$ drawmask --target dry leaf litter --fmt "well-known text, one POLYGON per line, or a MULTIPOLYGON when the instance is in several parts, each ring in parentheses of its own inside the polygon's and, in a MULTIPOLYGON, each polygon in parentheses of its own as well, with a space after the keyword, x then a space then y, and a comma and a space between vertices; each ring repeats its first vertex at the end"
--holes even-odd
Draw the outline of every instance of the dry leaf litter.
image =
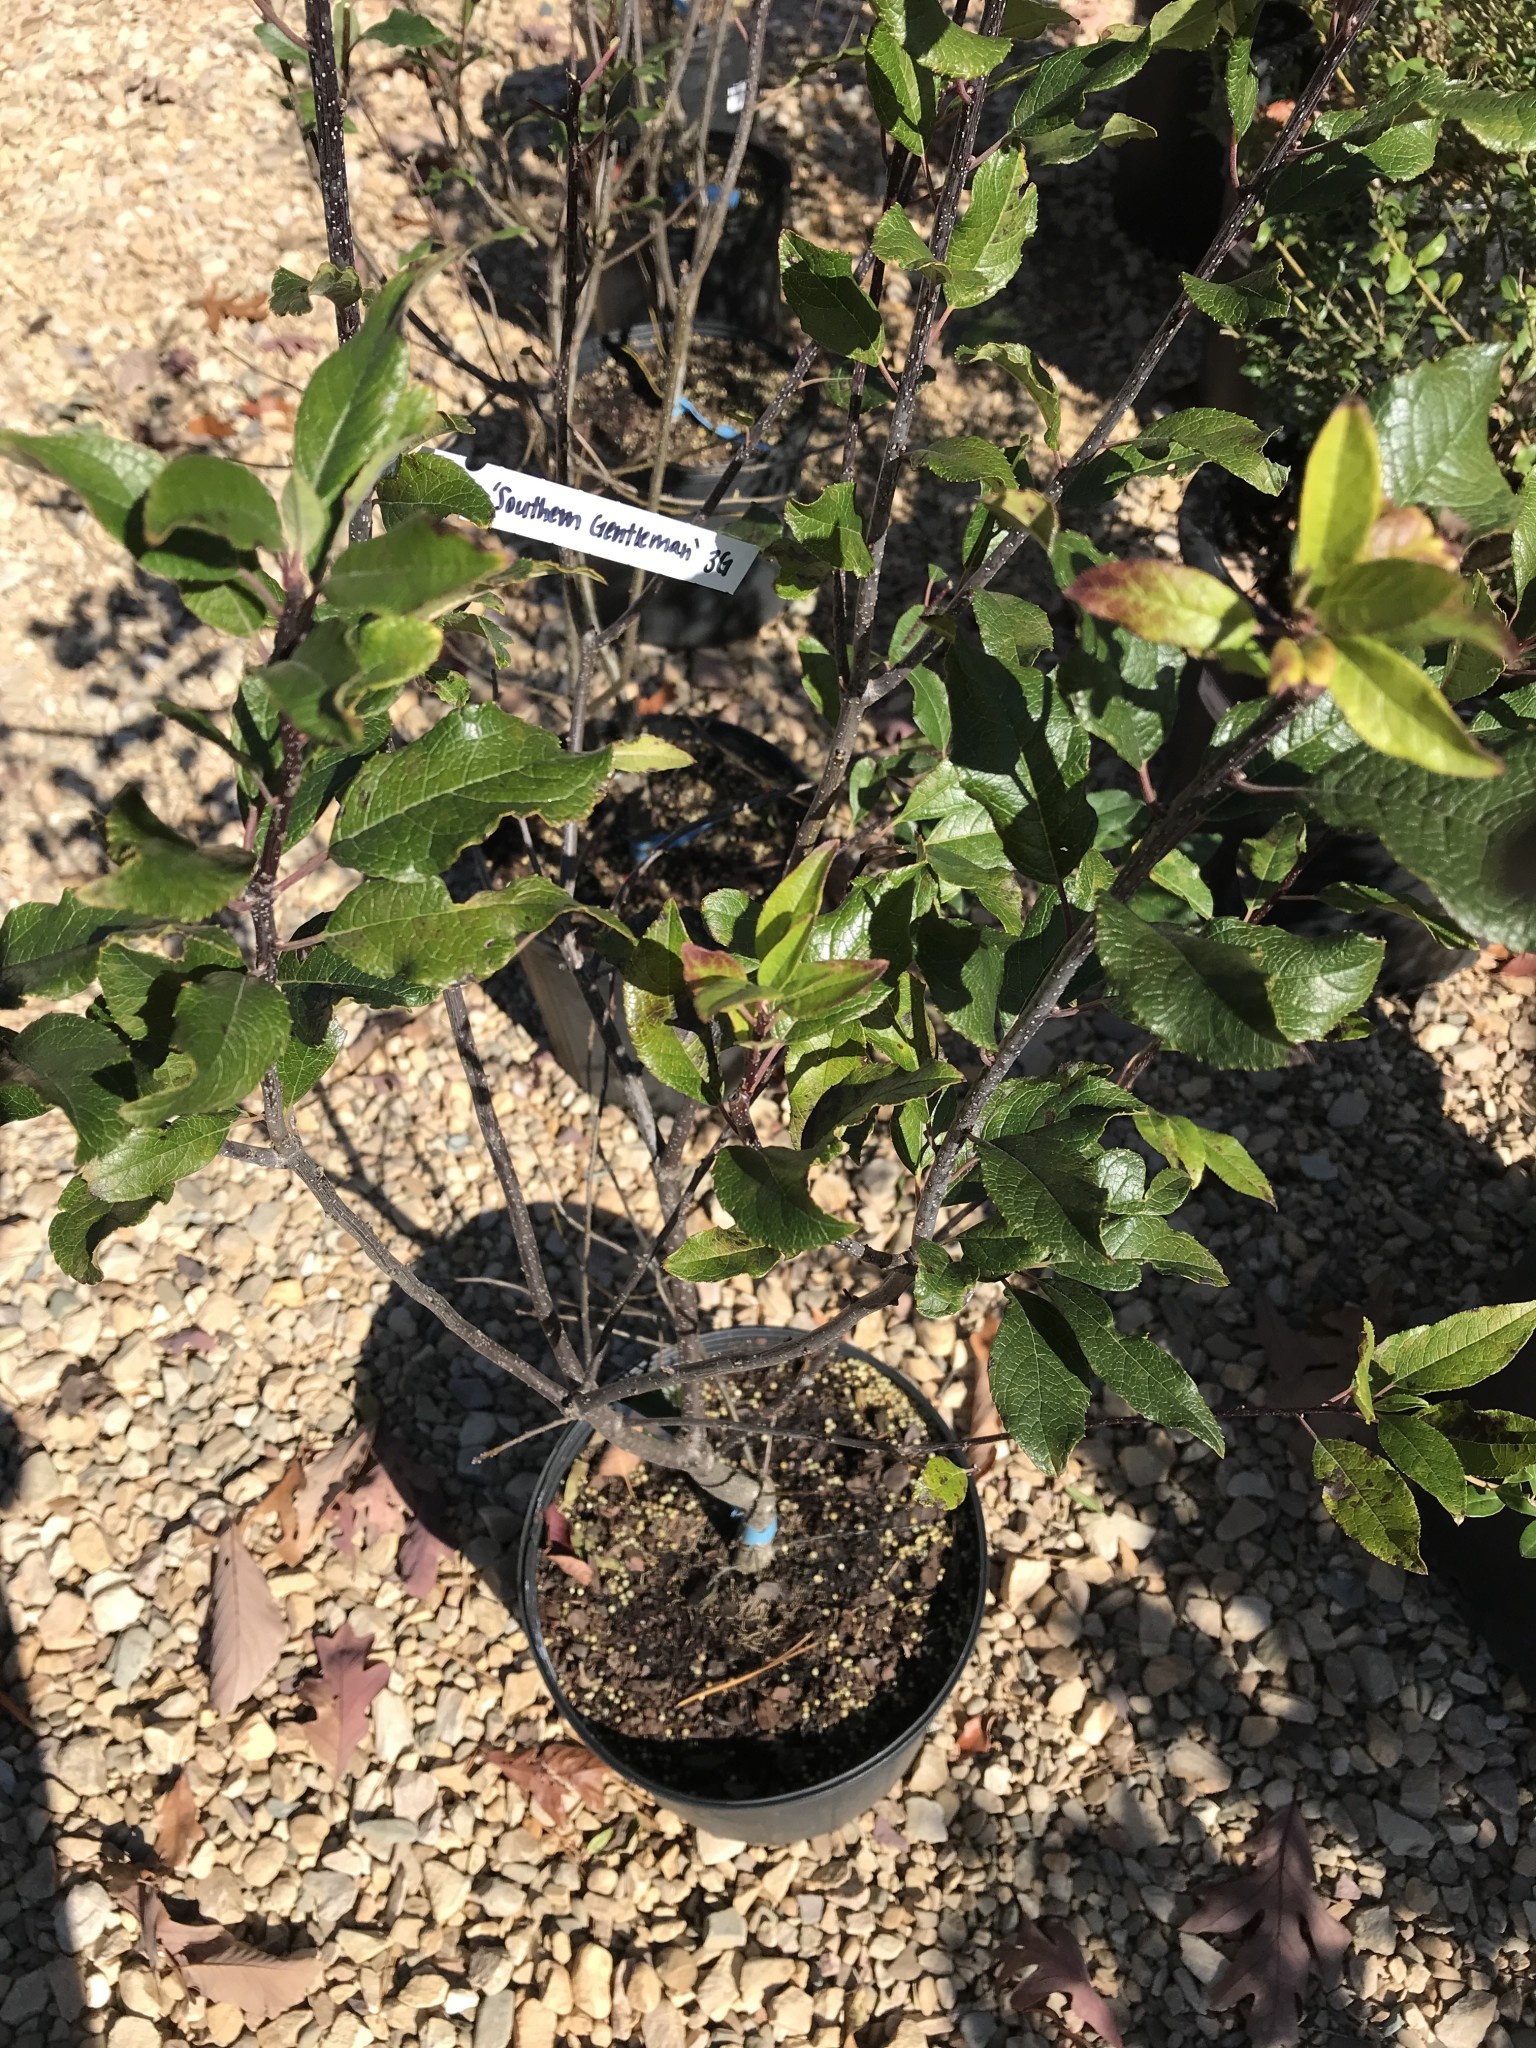
MULTIPOLYGON (((1225 1463, 1157 1432, 1101 1431, 1054 1484, 1013 1453, 983 1480, 996 1584, 978 1654, 905 1784, 857 1831, 774 1851, 698 1834, 568 1758, 503 1595, 537 1449, 481 1464, 478 1454, 530 1420, 523 1401, 391 1294, 283 1180, 219 1161, 104 1255, 105 1284, 77 1289, 47 1259, 43 1223, 70 1168, 61 1132, 46 1122, 6 1134, 0 1197, 0 1441, 11 1493, 0 1535, 10 1626, 0 1692, 0 2033, 9 2046, 547 2048, 556 2041, 668 2048, 990 2045, 1055 2021, 1009 2018, 997 1963, 1028 1917, 1064 1920, 1133 2037, 1156 2045, 1235 2037, 1202 1996, 1234 1949, 1177 1928, 1268 1818, 1299 1798, 1324 1896, 1354 1935, 1344 1982, 1308 2035, 1472 2048, 1536 2043, 1527 1961, 1536 1919, 1529 1698, 1491 1662, 1440 1589, 1371 1563, 1323 1520, 1285 1424, 1248 1426, 1225 1463), (358 1413, 413 1447, 391 1476, 454 1496, 453 1548, 420 1517, 369 1515, 246 1513, 352 1431, 358 1413), (216 1713, 203 1649, 211 1578, 234 1527, 283 1619, 252 1696, 216 1713), (159 1840, 177 1862, 136 1892, 122 1880, 159 1840), (383 1666, 356 1757, 340 1753, 383 1666)), ((273 348, 262 292, 278 262, 307 272, 323 254, 304 166, 241 7, 81 3, 10 18, 3 81, 14 259, 0 285, 0 383, 7 420, 39 429, 75 418, 278 463, 305 351, 273 348)), ((1147 1096, 1247 1137, 1280 1196, 1274 1215, 1205 1186, 1193 1204, 1234 1282, 1226 1293, 1157 1283, 1120 1310, 1181 1354, 1213 1398, 1263 1396, 1277 1318, 1390 1293, 1398 1324, 1506 1295, 1532 1235, 1532 990, 1473 963, 1365 1041, 1253 1084, 1155 1062, 1147 1096)), ((4 904, 99 868, 89 818, 131 776, 169 815, 215 828, 233 815, 218 761, 193 743, 156 745, 155 695, 226 699, 241 662, 122 562, 50 485, 0 480, 12 552, 0 578, 7 797, 0 841, 4 904)), ((441 1019, 359 1043, 305 1115, 316 1151, 403 1250, 456 1282, 491 1329, 519 1341, 510 1256, 441 1019)), ((474 1015, 558 1279, 574 1294, 591 1104, 503 1010, 478 997, 474 1015)), ((655 665, 656 686, 681 710, 723 710, 812 760, 819 742, 794 688, 791 619, 744 649, 655 665)), ((854 97, 825 82, 769 114, 797 159, 796 226, 851 245, 859 223, 821 167, 866 186, 877 173, 854 97)), ((381 74, 354 155, 362 241, 396 252, 424 225, 383 147, 427 132, 409 79, 381 74)), ((960 1325, 883 1322, 858 1334, 958 1415, 965 1409, 978 1298, 960 1325)), ((599 1299, 648 1200, 632 1134, 604 1111, 589 1273, 599 1299)), ((1072 434, 1136 340, 1110 293, 1079 310, 1060 364, 1072 434)), ((808 1323, 831 1299, 830 1282, 798 1268, 705 1293, 715 1323, 808 1323)), ((877 1151, 852 1180, 826 1174, 816 1197, 895 1242, 901 1170, 877 1151)), ((558 625, 532 602, 516 683, 530 708, 558 695, 558 625)), ((490 42, 548 50, 555 9, 493 0, 480 13, 490 42)), ((1134 319, 1150 327, 1169 279, 1122 249, 1134 319)), ((446 287, 428 302, 438 328, 474 354, 479 328, 446 287)), ((929 406, 936 433, 976 420, 943 368, 929 406)), ((1138 500, 1171 551, 1171 495, 1138 500)), ((280 332, 327 345, 326 309, 280 332)), ((445 403, 472 401, 473 385, 436 366, 445 403)), ((1124 1057, 1111 1031, 1070 1048, 1124 1057)))

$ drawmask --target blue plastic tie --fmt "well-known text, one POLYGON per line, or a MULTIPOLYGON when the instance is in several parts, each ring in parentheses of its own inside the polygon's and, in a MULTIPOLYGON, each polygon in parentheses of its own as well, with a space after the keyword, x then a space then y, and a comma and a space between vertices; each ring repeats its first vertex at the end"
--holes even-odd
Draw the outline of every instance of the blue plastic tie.
POLYGON ((772 1543, 778 1532, 778 1519, 776 1515, 770 1527, 755 1532, 749 1525, 743 1529, 741 1539, 747 1547, 762 1547, 772 1543))
POLYGON ((738 427, 726 424, 717 424, 711 421, 684 395, 680 395, 673 406, 673 419, 686 416, 719 438, 729 441, 740 440, 743 430, 738 427))

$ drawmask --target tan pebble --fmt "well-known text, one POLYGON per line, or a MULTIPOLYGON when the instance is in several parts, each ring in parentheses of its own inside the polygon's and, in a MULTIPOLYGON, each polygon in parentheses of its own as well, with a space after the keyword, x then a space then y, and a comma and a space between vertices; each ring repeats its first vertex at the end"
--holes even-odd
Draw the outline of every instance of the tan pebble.
POLYGON ((209 2006, 204 2014, 203 2025, 209 2039, 219 2048, 230 2048, 245 2030, 244 2017, 239 2007, 227 2002, 218 2002, 209 2006))
POLYGON ((116 1568, 117 1560, 103 1533, 95 1523, 81 1520, 70 1530, 69 1549, 78 1567, 88 1575, 116 1568))
POLYGON ((570 1975, 564 1964, 557 1963, 552 1966, 549 1978, 541 1995, 543 2003, 555 2014, 563 2017, 570 2015, 575 2008, 570 1975))
POLYGON ((1003 1568, 1000 1586, 1000 1595, 1003 1605, 1016 1613, 1043 1588, 1050 1576, 1050 1561, 1016 1556, 1009 1559, 1003 1568))
POLYGON ((269 1836, 259 1840, 250 1847, 239 1872, 243 1883, 250 1890, 262 1890, 274 1880, 282 1869, 286 1858, 286 1847, 279 1839, 269 1836))
POLYGON ((154 2018, 161 2014, 163 2006, 159 1985, 152 1973, 145 1969, 127 1968, 120 1973, 117 1984, 117 1993, 122 2003, 130 2013, 154 2018))
POLYGON ((1115 1710, 1108 1700, 1097 1699, 1088 1705, 1077 1725, 1075 1732, 1078 1739, 1090 1746, 1099 1745, 1114 1726, 1117 1718, 1115 1710))
POLYGON ((1056 1685, 1046 1703, 1046 1711, 1054 1720, 1069 1721, 1083 1708, 1087 1692, 1086 1683, 1080 1678, 1070 1678, 1056 1685))
POLYGON ((641 2033, 645 2048, 684 2048, 687 2032, 681 2014, 669 2000, 664 1999, 643 2017, 641 2024, 641 2033))
POLYGON ((523 1999, 517 2003, 514 2019, 514 2048, 554 2048, 559 2024, 559 2015, 543 2001, 523 1999))
POLYGON ((265 1761, 272 1757, 276 1749, 276 1735, 270 1723, 260 1714, 252 1714, 239 1724, 234 1734, 232 1746, 236 1755, 244 1762, 253 1764, 265 1761))
POLYGON ((1274 1716, 1263 1714, 1244 1716, 1239 1729, 1239 1739, 1244 1746, 1254 1748, 1266 1746, 1275 1740, 1279 1731, 1279 1722, 1274 1716))
POLYGON ((448 1993, 448 1982, 440 1973, 428 1971, 411 1977, 397 1994, 402 2005, 418 2011, 429 2010, 442 2005, 448 1993))
POLYGON ((624 1981, 624 1995, 632 2010, 643 2017, 650 2012, 661 2002, 662 1992, 660 1980, 654 1967, 649 1961, 641 1961, 630 1970, 624 1981))
POLYGON ((147 2017, 131 2016, 115 2020, 107 2036, 107 2048, 160 2048, 161 2038, 159 2028, 147 2017))
POLYGON ((83 1639, 89 1640, 88 1616, 89 1609, 83 1597, 74 1592, 66 1590, 57 1593, 44 1610, 35 1626, 34 1635, 42 1650, 53 1650, 77 1647, 83 1639))
POLYGON ((267 1291, 263 1306, 302 1308, 304 1301, 304 1290, 302 1281, 294 1278, 285 1278, 274 1281, 267 1291))
POLYGON ((610 1953, 598 1943, 592 1942, 585 1945, 577 1954, 571 1974, 571 1993, 575 2008, 595 2020, 607 2020, 612 2010, 613 1959, 610 1953))

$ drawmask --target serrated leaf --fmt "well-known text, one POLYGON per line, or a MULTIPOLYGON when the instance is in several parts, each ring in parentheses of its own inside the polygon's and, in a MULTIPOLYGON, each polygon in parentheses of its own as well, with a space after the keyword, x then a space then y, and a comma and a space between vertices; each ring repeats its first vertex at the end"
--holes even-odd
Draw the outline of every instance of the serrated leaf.
POLYGON ((553 734, 485 704, 446 714, 422 739, 366 762, 349 789, 331 841, 331 857, 368 875, 400 880, 423 880, 441 873, 466 846, 484 839, 502 817, 540 815, 553 824, 587 816, 612 765, 609 749, 569 755, 553 734))
POLYGON ((826 486, 814 500, 804 503, 791 499, 785 506, 784 520, 790 532, 806 551, 825 567, 861 576, 870 574, 874 565, 863 535, 862 522, 854 500, 854 486, 850 481, 826 486))
POLYGON ((349 547, 334 561, 325 584, 325 595, 342 610, 426 615, 449 608, 456 598, 503 573, 510 566, 511 554, 491 537, 472 534, 422 512, 380 535, 349 547))
POLYGON ((482 527, 491 525, 495 507, 488 493, 461 465, 432 450, 417 450, 403 454, 393 468, 380 477, 375 492, 386 530, 400 524, 417 512, 437 520, 456 516, 482 527))
POLYGON ((1457 515, 1475 535, 1509 529, 1515 515, 1515 499, 1494 458, 1488 439, 1490 413, 1501 397, 1500 367, 1505 351, 1502 343, 1455 348, 1388 381, 1372 397, 1371 410, 1380 440, 1383 489, 1394 504, 1418 504, 1457 515))
POLYGON ((937 261, 901 205, 891 205, 882 216, 872 238, 873 253, 881 262, 908 270, 918 275, 934 273, 947 274, 947 266, 937 261))
POLYGON ((1125 1264, 1151 1263, 1155 1270, 1171 1273, 1196 1284, 1219 1287, 1229 1284, 1224 1269, 1212 1253, 1189 1233, 1174 1230, 1162 1215, 1143 1210, 1135 1214, 1110 1217, 1102 1228, 1103 1249, 1110 1259, 1125 1264))
POLYGON ((1083 571, 1068 588, 1066 596, 1096 617, 1121 625, 1145 640, 1180 646, 1190 653, 1212 654, 1250 642, 1258 625, 1251 606, 1224 583, 1202 571, 1179 564, 1148 558, 1111 562, 1083 571))
POLYGON ((969 1476, 964 1469, 943 1455, 935 1454, 928 1458, 918 1478, 918 1487, 921 1494, 945 1510, 952 1511, 962 1504, 969 1490, 969 1476))
POLYGON ((1192 1188, 1198 1188, 1207 1168, 1234 1191, 1276 1205, 1272 1185, 1239 1141, 1227 1134, 1206 1129, 1185 1118, 1166 1114, 1142 1107, 1135 1112, 1136 1126, 1145 1140, 1188 1174, 1192 1188))
POLYGON ((1318 624, 1329 636, 1399 634, 1432 612, 1458 606, 1463 586, 1456 572, 1429 562, 1400 557, 1357 562, 1344 568, 1328 582, 1314 606, 1318 624))
POLYGON ((1361 146, 1361 152, 1381 175, 1395 181, 1406 181, 1421 178, 1432 166, 1436 156, 1441 124, 1438 119, 1426 118, 1400 124, 1387 130, 1369 143, 1361 146))
POLYGON ((1099 904, 1097 946, 1116 1010, 1175 1048, 1219 1066, 1256 1070, 1287 1065, 1290 1046, 1325 1034, 1370 995, 1382 956, 1381 943, 1353 935, 1317 940, 1231 919, 1214 921, 1201 933, 1189 934, 1148 924, 1107 896, 1099 904))
POLYGON ((120 793, 104 821, 108 856, 118 864, 110 875, 76 889, 76 900, 92 909, 121 911, 171 922, 200 922, 239 896, 254 866, 254 855, 230 846, 199 848, 157 818, 137 788, 130 786, 120 793))
POLYGON ((214 970, 197 980, 184 983, 177 999, 171 1035, 172 1054, 183 1054, 194 1070, 186 1074, 174 1057, 171 1064, 175 1079, 123 1107, 123 1118, 135 1125, 161 1124, 172 1117, 197 1116, 236 1106, 255 1087, 288 1038, 291 1018, 286 1000, 276 987, 242 971, 214 970))
POLYGON ((21 903, 0 920, 0 1009, 18 1008, 27 996, 66 997, 88 986, 94 977, 101 947, 112 935, 150 929, 153 923, 128 912, 104 911, 81 901, 75 891, 65 890, 57 904, 21 903))
POLYGON ((1243 416, 1213 408, 1193 408, 1170 413, 1130 440, 1113 445, 1073 474, 1062 497, 1069 515, 1116 492, 1138 475, 1190 476, 1210 461, 1268 496, 1278 495, 1289 473, 1263 453, 1272 431, 1243 416))
POLYGON ((1488 87, 1457 85, 1440 94, 1435 102, 1438 113, 1460 122, 1483 147, 1500 153, 1523 154, 1536 147, 1536 92, 1504 92, 1488 87))
POLYGON ((1010 1297, 992 1344, 988 1369, 990 1391, 1006 1430, 1042 1470, 1050 1474, 1060 1473, 1084 1432, 1090 1387, 1068 1360, 1078 1352, 1058 1312, 1036 1296, 1010 1297))
POLYGON ((409 384, 408 353, 396 327, 415 274, 406 271, 390 281, 375 300, 358 333, 321 361, 309 380, 295 416, 293 454, 295 467, 325 503, 332 503, 371 459, 382 455, 395 439, 396 412, 409 384))
POLYGON ((141 507, 145 539, 156 544, 178 529, 191 529, 219 536, 240 550, 260 546, 275 553, 282 549, 283 537, 277 506, 259 477, 239 463, 209 454, 192 452, 181 455, 157 472, 141 507))
POLYGON ((1296 574, 1324 581, 1359 558, 1377 517, 1382 497, 1382 454, 1370 412, 1359 399, 1350 399, 1337 406, 1318 435, 1304 470, 1293 561, 1296 574))
MULTIPOLYGON (((312 311, 312 299, 309 279, 284 266, 280 266, 273 274, 268 290, 269 310, 274 317, 302 317, 312 311)), ((298 61, 304 61, 303 52, 297 54, 298 61)))
POLYGON ((1000 484, 1005 490, 1014 488, 1017 481, 1013 467, 999 447, 978 436, 958 436, 927 444, 916 456, 919 466, 949 482, 1000 484))
POLYGON ((1376 1362, 1400 1385, 1419 1395, 1456 1390, 1477 1384, 1507 1366, 1536 1332, 1536 1301, 1498 1305, 1457 1313, 1435 1324, 1419 1326, 1381 1339, 1376 1348, 1376 1362))
POLYGON ((915 1246, 916 1270, 913 1281, 914 1304, 919 1315, 939 1318, 955 1315, 964 1304, 973 1283, 964 1275, 963 1264, 952 1259, 948 1250, 933 1241, 921 1241, 915 1246))
POLYGON ((456 903, 439 877, 415 881, 372 880, 353 889, 330 915, 325 927, 326 946, 371 976, 396 979, 429 988, 440 988, 469 976, 482 980, 503 967, 524 937, 543 930, 558 916, 573 909, 572 899, 551 880, 532 876, 456 903))
POLYGON ((738 1228, 710 1228, 687 1240, 664 1260, 665 1270, 675 1277, 693 1283, 717 1281, 744 1274, 757 1278, 763 1277, 778 1263, 779 1253, 771 1247, 754 1241, 749 1234, 738 1228))
POLYGON ((953 24, 938 0, 875 0, 875 12, 880 22, 915 62, 944 79, 983 77, 1007 58, 1011 45, 1005 37, 983 35, 953 24))
POLYGON ((218 1154, 230 1126, 231 1114, 183 1116, 166 1128, 133 1130, 109 1151, 85 1163, 81 1176, 92 1196, 103 1203, 134 1203, 148 1198, 165 1199, 177 1181, 200 1170, 218 1154))
POLYGON ((1536 1470, 1536 1418, 1503 1409, 1478 1407, 1464 1401, 1444 1401, 1434 1404, 1429 1412, 1436 1427, 1448 1438, 1468 1476, 1496 1484, 1523 1479, 1536 1470))
POLYGON ((1043 1282, 1042 1291, 1071 1330, 1087 1366, 1138 1413, 1167 1427, 1184 1429, 1209 1445, 1220 1457, 1225 1455, 1226 1441, 1221 1428, 1187 1371, 1173 1357, 1146 1338, 1121 1335, 1110 1308, 1100 1295, 1067 1280, 1043 1282))
POLYGON ((1344 1531, 1375 1557, 1419 1574, 1426 1570, 1419 1552, 1420 1516, 1408 1484, 1386 1459, 1345 1438, 1314 1441, 1313 1472, 1322 1486, 1324 1507, 1344 1531))
POLYGON ((94 429, 80 429, 64 433, 40 436, 0 430, 0 451, 56 478, 80 498, 112 538, 137 553, 142 545, 142 533, 135 530, 131 515, 165 465, 161 455, 141 443, 118 439, 94 429))
POLYGON ((1050 1129, 980 1143, 977 1150, 984 1187, 1012 1233, 1035 1247, 1035 1263, 1053 1263, 1070 1272, 1092 1274, 1108 1263, 1101 1247, 1101 1230, 1107 1214, 1107 1194, 1099 1178, 1097 1148, 1085 1145, 1073 1135, 1050 1129))
POLYGON ((843 252, 824 249, 786 230, 780 240, 780 265, 785 299, 808 335, 832 355, 848 357, 872 367, 879 363, 885 341, 883 322, 871 299, 854 278, 852 258, 843 252))
POLYGON ((865 44, 865 74, 872 106, 881 126, 914 155, 922 156, 937 110, 938 87, 934 72, 917 64, 887 27, 877 20, 865 44))
POLYGON ((94 1258, 97 1247, 113 1230, 132 1227, 156 1205, 153 1197, 129 1203, 108 1203, 92 1196, 83 1179, 77 1176, 66 1184, 48 1232, 49 1250, 60 1268, 67 1276, 90 1285, 100 1282, 103 1276, 94 1258))
POLYGON ((958 1069, 944 1061, 928 1061, 913 1069, 887 1066, 871 1074, 868 1068, 828 1089, 819 1098, 805 1124, 802 1139, 807 1149, 815 1150, 834 1132, 862 1122, 881 1107, 930 1098, 963 1079, 958 1069))
POLYGON ((992 646, 982 653, 963 635, 949 651, 946 676, 953 729, 951 757, 966 793, 985 807, 1015 868, 1039 882, 1056 884, 1074 868, 1091 845, 1097 824, 1084 790, 1088 764, 1088 742, 1063 704, 1057 682, 1017 661, 1017 616, 993 610, 978 600, 977 620, 992 646))
POLYGON ((956 363, 982 362, 993 363, 1006 370, 1032 397, 1042 414, 1047 445, 1053 449, 1059 448, 1061 424, 1061 398, 1051 373, 1025 344, 1015 342, 990 342, 976 346, 960 344, 955 350, 956 363))
POLYGON ((1330 883, 1318 890, 1319 899, 1330 906, 1368 917, 1385 910, 1406 917, 1432 936, 1439 944, 1451 950, 1476 949, 1476 940, 1452 921, 1437 913, 1432 906, 1405 892, 1396 892, 1356 883, 1330 883))
POLYGON ((1009 144, 988 154, 974 174, 968 205, 952 231, 946 254, 945 300, 950 309, 961 310, 981 304, 1003 290, 1018 271, 1023 244, 1034 232, 1038 215, 1038 193, 1025 183, 1024 150, 1009 144))
POLYGON ((794 1254, 839 1241, 850 1235, 853 1226, 822 1211, 811 1198, 806 1185, 814 1155, 779 1147, 756 1148, 732 1146, 721 1151, 713 1168, 716 1197, 741 1231, 756 1243, 771 1246, 780 1253, 794 1254))
POLYGON ((1246 333, 1264 321, 1282 316, 1290 304, 1290 294, 1281 280, 1280 258, 1258 267, 1241 276, 1223 280, 1203 280, 1189 273, 1181 273, 1181 284, 1192 305, 1219 325, 1238 333, 1246 333))
POLYGON ((1428 1418, 1387 1413, 1377 1417, 1378 1440, 1382 1451, 1404 1476, 1430 1494, 1459 1521, 1466 1513, 1467 1480, 1454 1448, 1428 1418))
POLYGON ((125 1136, 120 1113, 133 1087, 127 1047, 118 1034, 96 1018, 54 1012, 37 1018, 15 1036, 9 1035, 0 1056, 0 1076, 10 1087, 19 1084, 65 1114, 77 1133, 76 1161, 81 1163, 109 1150, 125 1136))
POLYGON ((1502 773, 1500 758, 1486 749, 1471 735, 1431 679, 1407 657, 1378 639, 1343 636, 1332 641, 1335 658, 1328 672, 1328 690, 1352 730, 1374 751, 1408 761, 1438 776, 1487 779, 1502 773))

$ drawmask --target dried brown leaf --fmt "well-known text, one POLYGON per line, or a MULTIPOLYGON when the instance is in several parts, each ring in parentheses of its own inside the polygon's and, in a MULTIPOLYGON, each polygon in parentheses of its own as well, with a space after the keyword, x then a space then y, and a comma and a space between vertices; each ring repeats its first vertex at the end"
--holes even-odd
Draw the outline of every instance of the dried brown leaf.
POLYGON ((1253 2048, 1294 2048, 1300 2037, 1300 2025, 1310 1973, 1315 1969, 1326 1986, 1337 1982, 1342 1958, 1351 1946, 1350 1932, 1328 1910, 1314 1888, 1315 1875, 1305 1822, 1295 1802, 1269 1819, 1248 1844, 1250 1863, 1242 1873, 1217 1888, 1183 1924, 1182 1932, 1244 1936, 1227 1967, 1205 1992, 1208 2009, 1222 2010, 1251 1999, 1245 2022, 1253 2048))
POLYGON ((972 1715, 964 1722, 957 1740, 957 1748, 961 1753, 970 1754, 983 1753, 992 1746, 988 1730, 988 1717, 983 1715, 972 1715))
POLYGON ((357 1540, 365 1550, 382 1535, 403 1533, 409 1510, 388 1472, 376 1464, 365 1477, 337 1496, 333 1505, 337 1523, 338 1544, 344 1555, 351 1556, 357 1540))
POLYGON ((439 1561, 452 1554, 451 1547, 440 1539, 419 1519, 414 1519, 407 1528, 399 1544, 396 1569, 408 1592, 414 1598, 425 1601, 435 1585, 439 1561))
POLYGON ((216 1547, 211 1578, 209 1622, 210 1704, 218 1714, 231 1714, 246 1701, 273 1670, 287 1639, 286 1617, 269 1589, 266 1577, 245 1546, 234 1522, 225 1527, 216 1547))
POLYGON ((520 1785, 549 1824, 559 1824, 578 1802, 598 1812, 604 1803, 609 1776, 608 1768, 582 1745, 551 1741, 522 1750, 484 1749, 481 1753, 485 1760, 494 1763, 507 1778, 520 1785))
POLYGON ((1051 1994, 1064 1994, 1074 2015, 1110 2048, 1123 2048, 1123 2038, 1112 2010, 1091 1982, 1078 1944, 1065 1924, 1051 1919, 1037 1923, 1025 1920, 1018 1940, 1002 1951, 998 1961, 1006 1976, 1028 1973, 1012 1992, 1010 2003, 1016 2012, 1040 2008, 1051 1994))
POLYGON ((326 1510, 355 1474, 361 1470, 373 1447, 373 1429, 365 1424, 314 1458, 305 1462, 303 1477, 295 1496, 298 1540, 308 1545, 326 1510))
POLYGON ((300 1537, 296 1497, 305 1472, 301 1461, 295 1459, 290 1462, 280 1479, 245 1513, 246 1522, 264 1514, 273 1514, 279 1522, 280 1538, 271 1554, 279 1561, 290 1565, 298 1562, 303 1553, 300 1537))
POLYGON ((642 1462, 638 1454, 611 1443, 605 1448, 594 1469, 595 1476, 599 1478, 615 1477, 629 1479, 639 1468, 642 1462))
MULTIPOLYGON (((967 1335, 966 1342, 971 1356, 970 1387, 963 1435, 970 1439, 1003 1435, 1003 1423, 991 1394, 989 1374, 991 1348, 1002 1319, 994 1313, 967 1335)), ((973 1477, 979 1480, 994 1467, 1003 1445, 993 1442, 972 1444, 965 1450, 965 1462, 973 1477)))
POLYGON ((297 1690, 314 1711, 315 1719, 303 1725, 303 1732, 314 1751, 338 1782, 346 1775, 355 1752, 368 1729, 371 1702, 388 1681, 391 1667, 385 1662, 368 1663, 373 1637, 356 1635, 347 1622, 332 1636, 315 1635, 315 1646, 321 1669, 319 1676, 301 1681, 297 1690))
POLYGON ((162 1797, 157 1810, 153 1848, 158 1861, 168 1870, 177 1870, 185 1865, 204 1834, 189 1781, 183 1771, 176 1778, 162 1797))
POLYGON ((572 1553, 560 1552, 550 1552, 550 1562, 575 1582, 584 1587, 591 1587, 595 1580, 595 1571, 590 1563, 572 1553))
POLYGON ((156 1894, 144 1887, 137 1907, 142 1923, 145 1949, 152 1963, 157 1961, 157 1948, 165 1950, 186 1986, 211 2001, 236 2005, 249 2027, 259 2027, 308 1998, 322 1972, 319 1952, 309 1948, 277 1956, 243 1942, 214 1922, 173 1920, 156 1894))

